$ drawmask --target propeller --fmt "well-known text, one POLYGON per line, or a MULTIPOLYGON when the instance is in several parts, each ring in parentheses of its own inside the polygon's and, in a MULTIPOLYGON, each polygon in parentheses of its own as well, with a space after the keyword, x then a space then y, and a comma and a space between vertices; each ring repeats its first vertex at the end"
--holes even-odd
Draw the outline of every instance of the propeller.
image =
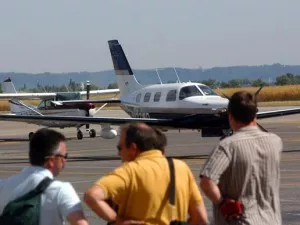
MULTIPOLYGON (((254 93, 255 99, 257 102, 257 98, 260 92, 264 86, 262 85, 261 85, 258 90, 254 93)), ((263 127, 263 126, 258 123, 257 124, 257 125, 262 131, 267 132, 269 131, 267 130, 263 127)), ((227 95, 223 93, 221 93, 223 97, 228 99, 229 101, 230 99, 231 98, 227 95)), ((225 134, 225 135, 221 137, 221 141, 224 137, 232 135, 232 132, 228 133, 230 134, 225 134)), ((258 112, 258 109, 257 110, 258 112)))
MULTIPOLYGON (((91 82, 87 81, 86 86, 86 100, 89 100, 90 90, 90 83, 91 82)), ((87 115, 89 118, 90 115, 90 111, 89 113, 90 109, 88 107, 87 111, 87 115)), ((90 126, 89 124, 86 124, 86 130, 89 130, 90 126)))
MULTIPOLYGON (((255 99, 257 102, 257 99, 258 95, 264 86, 262 84, 259 89, 256 91, 254 95, 255 95, 255 99)), ((257 124, 257 125, 262 131, 267 132, 268 132, 263 126, 258 123, 257 124)), ((258 113, 258 108, 257 111, 258 113)))

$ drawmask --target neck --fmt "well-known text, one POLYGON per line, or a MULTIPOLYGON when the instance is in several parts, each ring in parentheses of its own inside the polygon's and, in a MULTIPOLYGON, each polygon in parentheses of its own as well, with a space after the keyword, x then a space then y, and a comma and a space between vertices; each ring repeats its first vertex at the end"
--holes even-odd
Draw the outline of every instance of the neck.
POLYGON ((234 130, 238 130, 244 127, 253 126, 257 126, 257 123, 255 118, 254 120, 247 124, 239 123, 237 123, 234 130))

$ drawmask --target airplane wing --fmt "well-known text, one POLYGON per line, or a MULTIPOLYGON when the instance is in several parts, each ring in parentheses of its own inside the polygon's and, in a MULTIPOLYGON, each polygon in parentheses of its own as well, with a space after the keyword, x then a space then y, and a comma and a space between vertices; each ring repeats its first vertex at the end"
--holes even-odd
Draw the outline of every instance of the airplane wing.
MULTIPOLYGON (((121 91, 118 89, 106 89, 102 90, 93 90, 89 91, 90 95, 105 94, 118 93, 121 91)), ((87 92, 85 91, 80 91, 80 95, 82 96, 86 96, 87 92)))
MULTIPOLYGON (((56 97, 56 95, 60 92, 54 92, 48 93, 44 92, 42 93, 1 93, 0 96, 0 100, 6 100, 12 98, 16 98, 20 100, 33 99, 47 99, 56 97)), ((90 91, 90 95, 105 94, 115 93, 119 93, 119 89, 108 89, 104 90, 94 90, 90 91)), ((86 91, 75 92, 77 93, 80 93, 80 96, 86 96, 86 91)), ((67 91, 66 93, 68 93, 67 91)))
POLYGON ((281 116, 296 114, 299 114, 300 112, 300 108, 291 108, 293 109, 276 110, 272 111, 258 112, 257 113, 257 117, 258 119, 269 118, 281 116))
MULTIPOLYGON (((34 116, 6 115, 0 115, 0 120, 13 121, 32 123, 38 121, 45 121, 66 122, 76 124, 95 124, 104 125, 102 124, 119 125, 131 122, 143 122, 151 126, 179 129, 198 129, 209 128, 228 129, 229 127, 227 114, 220 115, 202 114, 193 114, 195 115, 184 116, 179 118, 173 119, 158 119, 136 118, 128 118, 106 117, 85 117, 63 116, 52 116, 38 115, 34 116)), ((260 112, 256 114, 259 119, 276 117, 295 114, 300 114, 300 108, 294 108, 290 109, 260 112)))
POLYGON ((120 99, 114 98, 110 99, 106 99, 94 100, 72 100, 56 101, 52 101, 54 104, 59 105, 65 105, 77 103, 77 104, 92 103, 121 103, 120 99))
POLYGON ((56 93, 1 93, 0 96, 0 101, 1 99, 6 100, 12 98, 16 98, 20 100, 33 99, 39 99, 52 98, 56 96, 56 93))

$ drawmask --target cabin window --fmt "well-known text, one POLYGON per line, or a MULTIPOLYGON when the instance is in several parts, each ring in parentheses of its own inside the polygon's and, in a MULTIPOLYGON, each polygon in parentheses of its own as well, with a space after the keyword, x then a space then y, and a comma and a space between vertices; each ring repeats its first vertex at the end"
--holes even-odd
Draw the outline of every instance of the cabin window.
POLYGON ((154 96, 154 100, 152 101, 156 102, 159 102, 160 101, 161 93, 162 92, 156 92, 154 96))
POLYGON ((136 97, 136 101, 137 103, 140 102, 141 97, 141 93, 139 93, 136 97))
POLYGON ((207 95, 213 96, 211 95, 217 95, 210 87, 203 85, 198 85, 199 89, 201 89, 204 94, 207 95))
POLYGON ((147 92, 144 97, 144 102, 149 102, 151 95, 151 93, 149 92, 147 92))
POLYGON ((176 101, 176 98, 177 90, 171 90, 167 93, 166 100, 167 101, 176 101))
POLYGON ((181 100, 187 98, 187 97, 196 96, 201 96, 203 95, 198 88, 194 85, 190 86, 188 86, 181 88, 179 95, 179 99, 181 100))
POLYGON ((45 109, 45 101, 43 101, 45 100, 41 101, 39 105, 38 104, 38 109, 45 109))

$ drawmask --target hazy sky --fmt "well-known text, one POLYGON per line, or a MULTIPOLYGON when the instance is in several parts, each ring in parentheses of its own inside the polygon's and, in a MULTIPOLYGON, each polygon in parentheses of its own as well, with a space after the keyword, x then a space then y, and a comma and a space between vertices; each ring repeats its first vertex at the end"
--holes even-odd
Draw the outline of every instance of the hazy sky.
POLYGON ((83 71, 98 71, 112 69, 112 64, 107 43, 108 39, 118 39, 126 53, 133 69, 157 68, 169 66, 184 67, 188 68, 242 65, 255 65, 279 63, 286 64, 300 64, 300 0, 252 0, 244 1, 238 0, 214 1, 186 0, 118 0, 44 0, 7 0, 0 3, 0 72, 60 72, 83 71))

